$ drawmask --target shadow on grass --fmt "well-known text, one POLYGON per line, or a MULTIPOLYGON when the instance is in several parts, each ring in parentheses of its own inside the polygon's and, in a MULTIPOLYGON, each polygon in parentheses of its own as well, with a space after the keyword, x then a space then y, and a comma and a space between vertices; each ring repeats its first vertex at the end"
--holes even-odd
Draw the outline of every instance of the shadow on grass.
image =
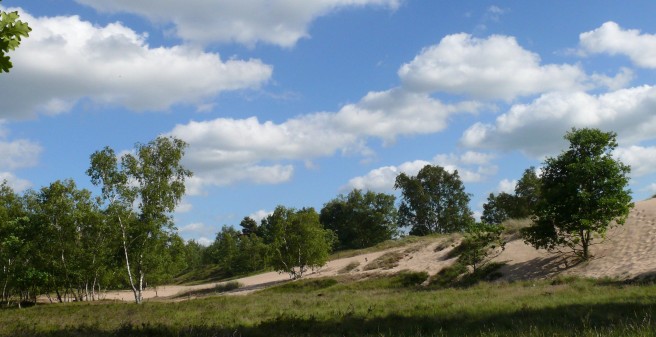
POLYGON ((102 337, 117 336, 297 336, 468 336, 472 335, 501 336, 650 336, 656 335, 656 322, 652 318, 656 308, 651 304, 614 303, 591 305, 573 305, 536 309, 528 308, 506 313, 480 313, 475 315, 464 313, 453 313, 446 317, 424 315, 408 317, 396 314, 383 317, 369 317, 348 312, 337 314, 333 318, 321 320, 311 316, 282 315, 250 327, 240 326, 193 326, 135 325, 126 324, 116 330, 104 331, 98 328, 86 326, 78 327, 69 327, 50 332, 37 332, 26 326, 13 331, 13 336, 98 336, 102 337))

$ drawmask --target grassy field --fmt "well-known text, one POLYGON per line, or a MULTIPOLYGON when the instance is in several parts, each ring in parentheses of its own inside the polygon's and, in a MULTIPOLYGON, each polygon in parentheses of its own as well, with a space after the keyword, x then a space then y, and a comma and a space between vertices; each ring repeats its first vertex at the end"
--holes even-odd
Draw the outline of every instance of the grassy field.
POLYGON ((403 273, 396 276, 359 280, 342 277, 326 279, 314 279, 288 283, 246 296, 217 296, 182 302, 149 302, 139 305, 128 303, 79 303, 35 306, 30 308, 0 310, 0 334, 7 336, 309 336, 588 336, 656 336, 656 285, 635 285, 576 279, 506 283, 482 283, 466 288, 438 288, 418 286, 428 275, 420 273, 403 273))

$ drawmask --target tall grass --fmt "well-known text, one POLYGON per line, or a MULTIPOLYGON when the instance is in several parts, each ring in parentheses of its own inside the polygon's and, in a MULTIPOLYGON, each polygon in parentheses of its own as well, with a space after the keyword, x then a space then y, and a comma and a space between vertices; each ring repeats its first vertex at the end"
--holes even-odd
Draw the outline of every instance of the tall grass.
POLYGON ((580 336, 656 336, 656 285, 634 285, 576 279, 565 279, 508 283, 481 283, 465 288, 432 289, 418 285, 425 274, 406 272, 395 276, 370 278, 348 283, 342 278, 303 280, 246 296, 221 296, 174 303, 150 302, 139 305, 127 303, 77 303, 39 306, 23 309, 7 309, 0 311, 0 335, 7 336, 253 336, 580 336))

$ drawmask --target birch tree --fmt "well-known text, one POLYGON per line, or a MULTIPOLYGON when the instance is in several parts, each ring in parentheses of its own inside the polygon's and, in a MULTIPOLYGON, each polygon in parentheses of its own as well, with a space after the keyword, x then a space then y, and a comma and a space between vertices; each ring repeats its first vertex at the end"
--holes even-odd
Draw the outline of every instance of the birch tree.
POLYGON ((171 215, 185 193, 185 179, 193 174, 180 163, 187 145, 184 141, 171 137, 159 137, 146 144, 136 144, 134 151, 119 158, 113 149, 107 147, 91 155, 91 166, 87 171, 94 185, 101 185, 103 199, 107 202, 108 212, 119 229, 120 238, 128 281, 134 295, 136 303, 141 303, 147 269, 147 254, 156 252, 152 247, 157 245, 157 239, 163 231, 173 230, 171 215))

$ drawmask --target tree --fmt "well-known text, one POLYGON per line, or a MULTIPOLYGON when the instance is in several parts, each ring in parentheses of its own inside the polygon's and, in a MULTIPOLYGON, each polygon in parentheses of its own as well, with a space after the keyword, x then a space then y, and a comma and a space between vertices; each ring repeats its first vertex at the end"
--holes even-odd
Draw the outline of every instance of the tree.
POLYGON ((510 212, 511 218, 524 218, 532 216, 540 199, 541 193, 541 183, 540 179, 537 175, 534 167, 530 167, 524 171, 523 175, 517 183, 515 189, 515 198, 516 198, 514 210, 510 212))
POLYGON ((319 221, 319 216, 313 208, 306 208, 299 210, 278 206, 272 214, 268 216, 266 221, 267 231, 272 240, 270 246, 272 267, 280 273, 284 272, 289 273, 292 279, 301 278, 308 269, 313 269, 324 265, 336 239, 332 231, 323 229, 319 221))
POLYGON ((534 214, 535 209, 540 197, 540 179, 537 175, 534 167, 530 167, 524 171, 522 176, 516 185, 514 194, 509 194, 503 191, 497 195, 490 194, 487 201, 483 206, 483 213, 480 221, 490 224, 500 224, 507 219, 516 219, 527 218, 534 214))
POLYGON ((124 154, 119 161, 113 149, 107 147, 91 155, 91 166, 87 171, 94 185, 101 185, 103 198, 107 202, 108 212, 119 228, 123 253, 129 282, 134 294, 136 303, 141 303, 146 269, 146 254, 154 253, 153 248, 157 243, 156 238, 164 231, 173 231, 171 215, 184 194, 185 190, 184 181, 193 174, 180 164, 187 144, 183 141, 172 137, 159 137, 146 144, 136 144, 134 154, 124 154))
POLYGON ((221 231, 216 234, 215 241, 208 248, 209 254, 212 262, 220 266, 221 270, 228 276, 232 276, 235 274, 236 264, 235 262, 239 253, 238 248, 238 242, 240 233, 232 227, 223 225, 221 231))
POLYGON ((71 298, 80 301, 90 296, 88 286, 97 275, 99 264, 107 253, 104 244, 104 237, 112 234, 103 227, 103 220, 100 214, 99 201, 93 198, 90 191, 77 188, 73 180, 58 180, 43 188, 34 195, 34 202, 30 203, 32 209, 31 220, 32 226, 37 226, 40 235, 35 239, 41 250, 34 255, 41 259, 41 266, 43 271, 48 273, 51 287, 60 302, 65 301, 71 298))
POLYGON ((395 207, 395 197, 391 195, 369 191, 365 193, 355 188, 347 196, 341 195, 325 204, 320 213, 320 221, 324 228, 334 231, 337 236, 340 249, 353 249, 369 247, 381 242, 392 238, 396 233, 397 221, 397 211, 395 207))
POLYGON ((483 210, 481 218, 481 222, 488 224, 500 224, 510 217, 511 219, 510 213, 511 215, 516 204, 516 197, 504 192, 502 192, 497 195, 490 193, 486 202, 483 206, 483 210))
POLYGON ((251 234, 256 234, 258 231, 258 227, 257 222, 253 219, 247 216, 243 218, 239 225, 242 227, 242 234, 247 236, 251 234))
POLYGON ((457 249, 461 252, 457 262, 473 267, 474 274, 479 269, 484 266, 493 258, 499 255, 505 248, 505 242, 501 236, 503 230, 503 226, 485 223, 473 224, 468 227, 465 233, 465 237, 457 249))
POLYGON ((466 193, 457 171, 450 173, 440 166, 425 165, 416 176, 408 176, 403 172, 396 178, 395 189, 401 189, 402 195, 402 201, 399 207, 399 225, 403 227, 411 227, 410 235, 425 235, 433 233, 445 233, 462 231, 474 221, 469 205, 470 195, 466 193))
POLYGON ((5 72, 9 72, 13 65, 9 56, 5 55, 10 51, 15 50, 20 44, 23 37, 28 37, 31 29, 27 23, 21 21, 18 12, 8 12, 0 11, 0 73, 5 72))
POLYGON ((555 158, 546 158, 541 181, 541 198, 536 208, 533 225, 523 230, 525 240, 537 248, 554 250, 564 246, 584 260, 590 257, 589 249, 596 235, 603 239, 612 221, 621 226, 625 221, 632 207, 630 191, 628 187, 630 167, 612 157, 612 152, 617 146, 616 133, 584 128, 586 129, 573 129, 564 136, 570 142, 569 149, 555 158))

